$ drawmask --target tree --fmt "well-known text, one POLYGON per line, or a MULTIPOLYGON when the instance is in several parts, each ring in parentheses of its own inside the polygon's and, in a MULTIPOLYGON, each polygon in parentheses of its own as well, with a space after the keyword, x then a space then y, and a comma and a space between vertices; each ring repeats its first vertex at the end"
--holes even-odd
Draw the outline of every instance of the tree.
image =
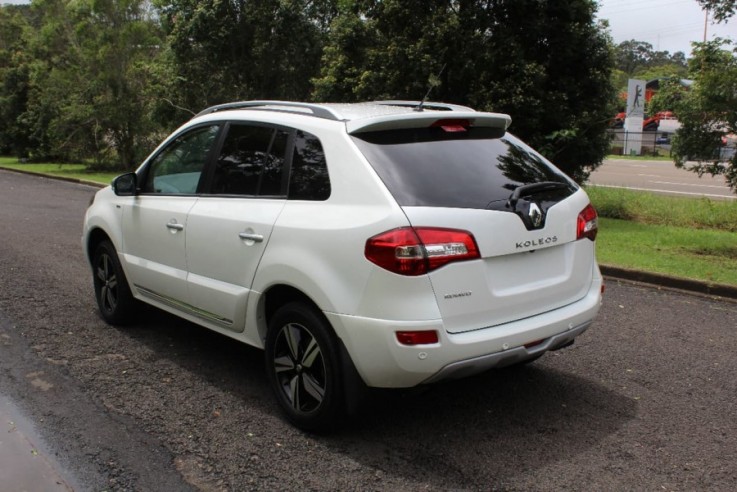
POLYGON ((723 49, 732 45, 731 41, 718 40, 704 43, 695 43, 690 62, 690 72, 695 84, 688 91, 677 84, 668 85, 657 95, 653 104, 660 108, 672 108, 681 124, 681 128, 675 134, 672 151, 678 167, 684 167, 689 163, 688 169, 700 174, 724 175, 729 186, 737 193, 737 155, 725 153, 723 142, 727 136, 737 134, 737 49, 723 49), (693 165, 688 161, 697 161, 693 165))
POLYGON ((623 41, 616 47, 615 52, 616 67, 628 75, 633 75, 637 69, 651 65, 653 54, 653 46, 649 43, 640 41, 634 40, 623 41))
POLYGON ((622 71, 622 87, 626 87, 628 78, 648 79, 667 77, 685 77, 687 70, 687 66, 685 54, 679 51, 671 55, 668 51, 656 51, 650 43, 634 40, 630 40, 619 43, 615 49, 616 70, 622 71))
POLYGON ((0 122, 0 153, 7 154, 13 154, 19 157, 26 157, 32 145, 30 132, 28 132, 20 117, 25 111, 27 105, 29 88, 30 54, 27 49, 29 33, 33 31, 30 21, 30 8, 26 6, 7 6, 0 8, 0 122))
POLYGON ((125 169, 135 166, 151 146, 155 129, 151 115, 158 101, 157 93, 164 81, 157 62, 161 39, 155 20, 145 0, 80 0, 73 2, 61 0, 35 0, 31 7, 40 16, 40 29, 30 42, 33 59, 30 65, 28 104, 20 118, 31 132, 34 145, 33 153, 38 157, 49 157, 61 160, 94 158, 98 166, 114 164, 125 169))
POLYGON ((159 0, 162 22, 167 35, 172 63, 177 76, 173 91, 176 105, 196 111, 210 105, 241 99, 306 99, 312 87, 310 80, 317 73, 326 27, 333 15, 332 2, 324 1, 294 0, 225 1, 219 0, 177 0, 169 1, 159 0))
POLYGON ((613 90, 610 83, 610 73, 613 63, 608 36, 603 28, 594 21, 595 3, 588 0, 557 2, 550 0, 431 0, 363 0, 341 2, 341 7, 331 26, 329 41, 323 53, 321 74, 315 80, 314 99, 349 101, 372 99, 421 99, 432 85, 431 99, 469 105, 478 109, 510 113, 513 119, 512 130, 542 152, 573 178, 582 181, 601 162, 610 145, 605 131, 612 113, 613 90))
POLYGON ((713 13, 714 19, 720 22, 725 21, 737 13, 737 3, 733 0, 697 0, 702 6, 702 8, 707 9, 713 13))

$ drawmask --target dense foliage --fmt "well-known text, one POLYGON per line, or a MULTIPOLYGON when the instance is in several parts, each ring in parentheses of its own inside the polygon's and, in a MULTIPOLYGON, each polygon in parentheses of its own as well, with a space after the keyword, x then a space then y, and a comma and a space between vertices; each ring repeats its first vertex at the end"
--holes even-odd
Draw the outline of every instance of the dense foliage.
POLYGON ((512 131, 539 149, 570 175, 579 180, 585 179, 590 169, 601 161, 609 146, 605 131, 611 113, 612 92, 609 77, 612 62, 609 42, 600 26, 593 23, 595 5, 590 1, 560 2, 533 0, 495 1, 416 1, 382 0, 350 3, 334 20, 330 37, 324 51, 321 76, 315 80, 315 98, 335 100, 394 99, 420 99, 432 85, 431 98, 509 114, 513 118, 512 131))
POLYGON ((5 7, 0 12, 11 21, 15 36, 2 36, 10 59, 7 63, 0 62, 3 84, 0 99, 0 113, 13 131, 9 133, 0 130, 3 151, 22 156, 68 160, 92 159, 98 166, 114 163, 123 168, 134 166, 155 138, 156 125, 151 115, 164 89, 165 71, 158 58, 162 39, 157 21, 144 0, 35 0, 31 6, 5 7))
POLYGON ((672 84, 662 89, 652 103, 659 108, 671 108, 681 123, 681 127, 676 133, 673 143, 672 151, 677 166, 684 167, 688 161, 696 161, 696 164, 689 162, 687 167, 698 174, 724 175, 731 188, 737 192, 737 154, 733 153, 734 141, 729 149, 726 145, 728 139, 733 139, 737 131, 737 49, 732 48, 732 43, 724 39, 703 43, 696 43, 689 64, 690 77, 695 81, 691 90, 686 90, 678 84, 672 84))
POLYGON ((596 2, 589 0, 563 2, 540 0, 153 0, 33 0, 30 6, 0 7, 0 117, 0 152, 36 159, 78 160, 120 168, 134 167, 160 136, 207 105, 242 99, 269 99, 351 101, 371 99, 421 99, 432 86, 430 98, 512 115, 512 131, 539 149, 579 182, 602 160, 609 146, 605 130, 615 101, 611 78, 613 48, 604 27, 594 21, 596 2))
POLYGON ((733 16, 737 11, 737 3, 733 0, 697 0, 701 5, 704 8, 709 10, 717 21, 720 22, 724 21, 733 16))

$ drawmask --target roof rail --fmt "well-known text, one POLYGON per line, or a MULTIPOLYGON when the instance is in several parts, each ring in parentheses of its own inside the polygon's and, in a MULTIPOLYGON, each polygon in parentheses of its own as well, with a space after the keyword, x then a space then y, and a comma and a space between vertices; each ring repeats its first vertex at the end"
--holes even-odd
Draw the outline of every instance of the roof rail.
MULTIPOLYGON (((457 111, 475 111, 474 109, 466 106, 437 102, 424 102, 421 107, 432 110, 457 111)), ((381 101, 374 101, 375 104, 415 108, 419 107, 422 101, 394 100, 383 100, 381 101)))
POLYGON ((325 119, 337 121, 342 121, 342 117, 331 109, 321 105, 317 104, 287 101, 269 100, 259 100, 257 101, 244 101, 221 104, 207 108, 196 115, 198 117, 216 112, 232 110, 247 109, 255 109, 282 112, 297 112, 325 119), (299 109, 308 110, 312 113, 300 111, 294 111, 299 109))

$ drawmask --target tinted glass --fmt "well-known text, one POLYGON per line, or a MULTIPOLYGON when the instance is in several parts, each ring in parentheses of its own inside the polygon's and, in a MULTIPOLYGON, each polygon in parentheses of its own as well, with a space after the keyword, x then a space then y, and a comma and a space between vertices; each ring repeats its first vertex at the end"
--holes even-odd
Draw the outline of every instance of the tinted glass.
POLYGON ((167 145, 151 162, 146 173, 146 178, 143 188, 143 192, 150 193, 175 194, 195 194, 209 153, 212 147, 219 128, 218 124, 194 129, 178 137, 167 145))
POLYGON ((296 131, 294 150, 293 154, 289 187, 289 198, 301 200, 326 200, 330 195, 331 189, 327 165, 323 148, 318 138, 308 132, 296 131))
POLYGON ((511 135, 507 134, 499 138, 497 130, 489 128, 471 128, 458 132, 448 132, 441 128, 406 129, 366 133, 352 137, 401 206, 428 206, 477 209, 500 208, 519 185, 550 181, 565 183, 570 187, 552 192, 558 196, 544 198, 558 200, 573 193, 576 187, 565 175, 533 150, 511 135))
POLYGON ((258 194, 262 196, 276 196, 283 195, 282 188, 282 179, 286 152, 289 136, 289 132, 282 130, 276 130, 271 147, 264 162, 258 194))
POLYGON ((216 163, 213 180, 212 193, 219 194, 246 195, 281 195, 281 179, 288 133, 268 127, 239 124, 231 124, 216 163))

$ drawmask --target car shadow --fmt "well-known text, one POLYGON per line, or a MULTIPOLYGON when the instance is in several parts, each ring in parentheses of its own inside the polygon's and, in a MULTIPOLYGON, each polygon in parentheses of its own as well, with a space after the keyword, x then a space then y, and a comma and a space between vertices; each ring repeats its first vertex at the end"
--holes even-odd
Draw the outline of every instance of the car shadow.
POLYGON ((354 417, 353 424, 340 433, 327 438, 331 445, 360 462, 392 474, 408 474, 413 481, 421 478, 439 488, 463 486, 483 490, 506 488, 516 473, 545 467, 558 460, 584 453, 636 417, 637 402, 578 375, 545 366, 544 358, 532 365, 491 371, 470 378, 433 385, 421 392, 415 391, 384 392, 371 400, 366 411, 354 417), (409 455, 403 451, 410 447, 413 451, 409 455))
MULTIPOLYGON (((468 378, 410 390, 375 390, 370 393, 362 410, 331 434, 315 435, 301 432, 283 420, 266 381, 262 352, 155 309, 146 308, 146 322, 120 331, 149 347, 152 358, 168 360, 183 368, 192 380, 201 380, 201 390, 192 382, 194 394, 212 392, 212 385, 225 396, 217 404, 235 407, 223 410, 222 422, 216 425, 208 422, 209 432, 269 433, 285 440, 292 438, 313 440, 323 446, 341 462, 350 459, 381 474, 396 476, 442 489, 465 487, 476 489, 506 488, 512 484, 516 474, 545 467, 559 460, 585 453, 636 417, 637 402, 575 372, 547 365, 544 358, 527 366, 492 371, 468 378)), ((230 456, 248 455, 251 444, 244 439, 219 445, 230 456)), ((187 422, 192 427, 203 427, 208 417, 203 410, 193 412, 197 416, 187 422)))

